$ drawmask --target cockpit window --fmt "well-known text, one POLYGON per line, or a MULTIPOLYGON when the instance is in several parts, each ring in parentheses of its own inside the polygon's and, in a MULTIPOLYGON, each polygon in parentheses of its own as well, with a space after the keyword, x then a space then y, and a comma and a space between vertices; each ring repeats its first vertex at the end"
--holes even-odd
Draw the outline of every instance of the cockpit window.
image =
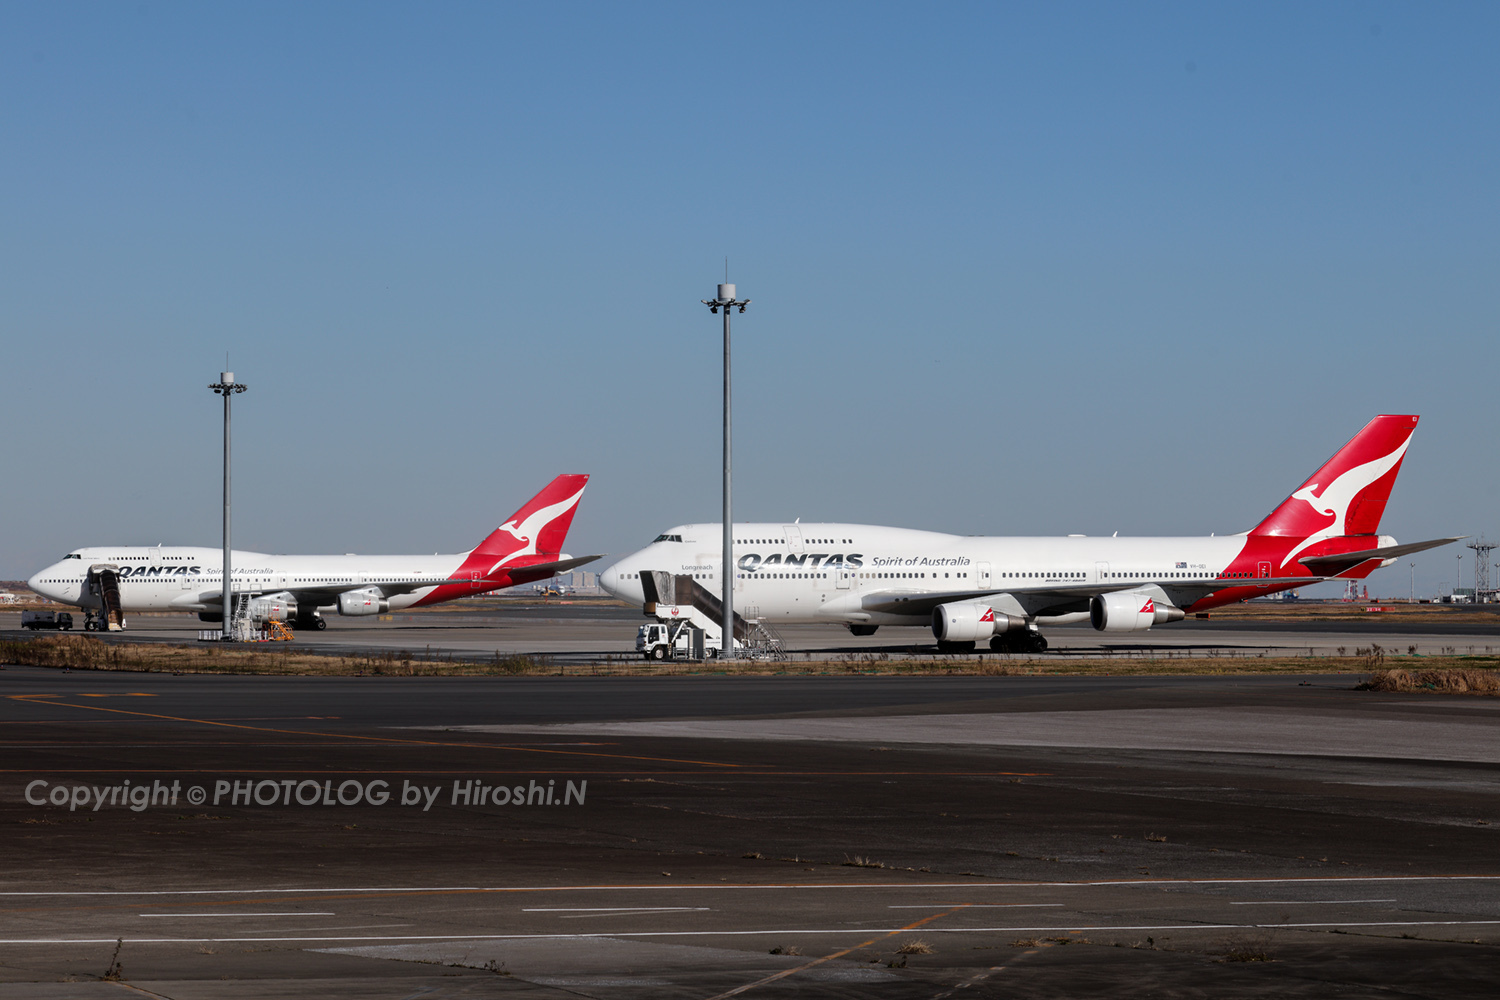
POLYGON ((70 553, 63 558, 68 559, 80 559, 82 558, 81 554, 74 553, 70 553))
POLYGON ((682 542, 682 536, 677 534, 665 534, 665 533, 658 536, 654 539, 654 542, 682 542))

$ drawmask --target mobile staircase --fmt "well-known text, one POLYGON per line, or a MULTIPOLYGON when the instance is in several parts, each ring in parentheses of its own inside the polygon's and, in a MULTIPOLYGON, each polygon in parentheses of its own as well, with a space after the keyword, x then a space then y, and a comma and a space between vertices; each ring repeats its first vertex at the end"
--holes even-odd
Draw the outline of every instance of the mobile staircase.
MULTIPOLYGON (((709 656, 714 656, 722 646, 723 603, 719 597, 705 588, 690 575, 676 575, 663 571, 650 571, 641 575, 644 600, 643 613, 668 627, 666 655, 673 655, 672 650, 695 651, 700 648, 709 656), (691 634, 692 629, 702 634, 701 645, 691 634), (683 635, 683 642, 677 643, 678 635, 683 635)), ((736 612, 733 624, 736 655, 752 659, 786 659, 781 638, 759 618, 747 618, 736 612)))
POLYGON ((118 567, 112 564, 98 564, 89 568, 87 579, 88 592, 99 599, 100 605, 99 610, 87 609, 84 627, 86 631, 109 631, 111 627, 111 617, 118 622, 121 629, 125 627, 119 584, 118 567))
MULTIPOLYGON (((252 605, 252 594, 235 594, 232 599, 230 625, 227 641, 240 642, 290 641, 294 637, 280 618, 258 618, 252 605)), ((223 629, 199 630, 199 641, 222 641, 226 637, 223 629)))

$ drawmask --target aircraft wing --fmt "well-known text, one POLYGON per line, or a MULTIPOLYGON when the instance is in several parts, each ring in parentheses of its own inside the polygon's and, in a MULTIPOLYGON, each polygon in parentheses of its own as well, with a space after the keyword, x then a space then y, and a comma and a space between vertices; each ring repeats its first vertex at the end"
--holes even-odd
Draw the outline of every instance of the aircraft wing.
POLYGON ((1293 586, 1304 586, 1319 582, 1325 577, 1299 577, 1188 580, 1172 578, 1119 581, 1104 585, 1093 583, 1075 583, 947 592, 887 591, 862 595, 862 610, 883 613, 917 616, 929 616, 934 608, 952 602, 979 601, 1005 595, 1013 596, 1030 615, 1045 615, 1087 611, 1089 598, 1107 593, 1136 591, 1146 587, 1156 587, 1165 592, 1173 605, 1185 608, 1214 592, 1230 589, 1277 589, 1293 586))
MULTIPOLYGON (((253 589, 235 588, 235 594, 257 595, 287 591, 300 595, 336 597, 339 593, 375 586, 387 597, 429 588, 451 585, 492 584, 496 582, 494 578, 459 578, 446 576, 408 578, 398 582, 369 582, 357 584, 348 582, 309 584, 302 583, 285 586, 264 585, 253 589)), ((520 574, 541 573, 551 575, 578 567, 600 559, 603 555, 591 555, 547 562, 526 564, 506 568, 509 573, 520 574)), ((207 594, 200 599, 209 604, 219 599, 219 594, 207 594)))

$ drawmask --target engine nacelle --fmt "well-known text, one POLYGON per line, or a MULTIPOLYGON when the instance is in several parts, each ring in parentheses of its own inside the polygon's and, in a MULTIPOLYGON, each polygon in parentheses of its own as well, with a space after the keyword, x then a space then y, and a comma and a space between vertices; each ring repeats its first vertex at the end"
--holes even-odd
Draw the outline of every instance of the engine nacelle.
POLYGON ((1156 601, 1147 594, 1116 592, 1093 597, 1090 604, 1090 618, 1092 626, 1098 631, 1135 631, 1146 630, 1157 624, 1183 620, 1185 615, 1182 609, 1156 601))
POLYGON ((252 620, 257 621, 279 620, 284 622, 296 616, 298 606, 294 595, 288 592, 263 595, 251 599, 248 606, 248 612, 252 620))
POLYGON ((932 614, 932 629, 937 640, 941 642, 970 642, 1026 627, 1026 619, 996 612, 989 605, 977 603, 952 603, 935 607, 932 614))
POLYGON ((338 600, 338 610, 340 615, 349 616, 364 616, 384 613, 389 609, 389 605, 378 588, 368 588, 359 590, 349 591, 340 594, 338 600))

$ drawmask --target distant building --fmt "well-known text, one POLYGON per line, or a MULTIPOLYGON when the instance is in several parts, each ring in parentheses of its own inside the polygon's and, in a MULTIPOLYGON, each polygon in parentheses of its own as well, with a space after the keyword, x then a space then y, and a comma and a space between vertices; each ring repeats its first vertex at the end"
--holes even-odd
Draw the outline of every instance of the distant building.
POLYGON ((550 590, 557 590, 567 594, 586 596, 602 596, 605 592, 598 586, 598 577, 596 573, 579 570, 557 575, 546 581, 534 585, 532 589, 538 593, 544 593, 550 590))

